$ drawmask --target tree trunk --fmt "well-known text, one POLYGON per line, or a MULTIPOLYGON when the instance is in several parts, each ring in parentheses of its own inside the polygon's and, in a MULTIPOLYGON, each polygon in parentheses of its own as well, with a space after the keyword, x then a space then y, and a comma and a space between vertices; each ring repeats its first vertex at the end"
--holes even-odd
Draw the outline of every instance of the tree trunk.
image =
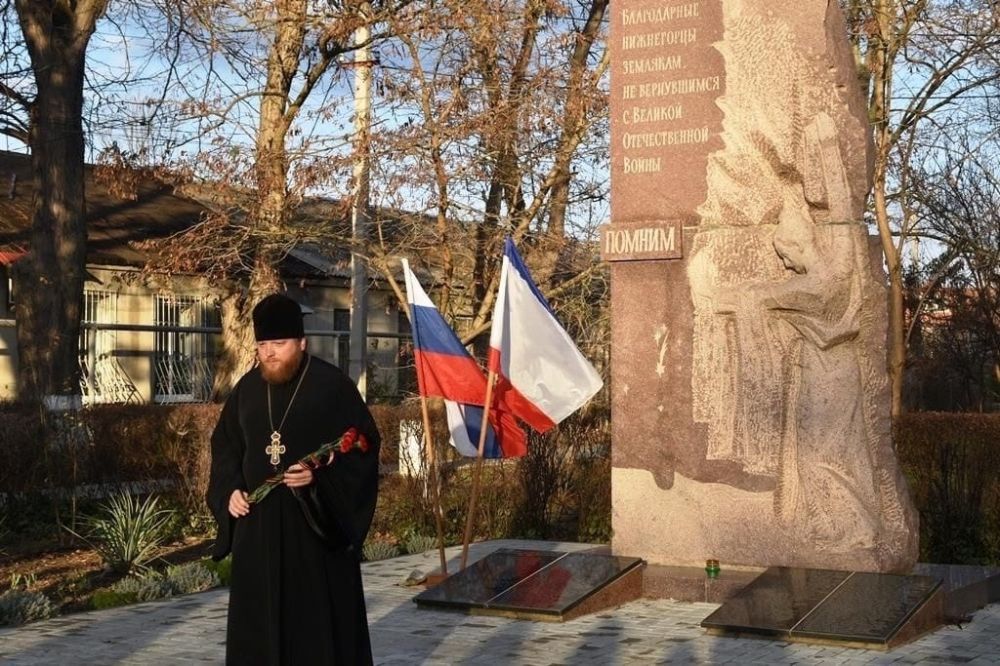
POLYGON ((84 143, 82 125, 83 88, 86 49, 98 18, 103 12, 107 0, 82 1, 74 5, 36 0, 17 0, 17 13, 32 63, 37 93, 30 110, 29 144, 31 148, 34 193, 30 247, 27 255, 17 265, 18 298, 17 311, 19 362, 18 369, 19 395, 33 400, 47 396, 80 394, 78 351, 86 252, 86 233, 84 175, 84 143))
POLYGON ((279 0, 275 7, 274 39, 269 51, 267 77, 262 97, 256 141, 256 175, 258 199, 249 224, 256 226, 254 260, 249 277, 249 285, 245 291, 237 285, 222 301, 222 349, 216 368, 213 396, 215 400, 224 399, 241 375, 251 368, 255 359, 252 312, 257 302, 266 295, 280 291, 282 286, 277 266, 283 256, 284 230, 287 219, 288 188, 287 184, 288 164, 286 141, 290 123, 288 102, 292 81, 298 68, 305 33, 307 0, 279 0))
POLYGON ((588 60, 606 11, 608 0, 592 0, 590 7, 588 17, 583 29, 575 35, 576 42, 570 61, 570 74, 566 100, 564 104, 566 109, 561 133, 565 146, 557 155, 557 177, 552 189, 547 235, 558 246, 565 237, 565 221, 569 198, 572 157, 577 143, 569 140, 571 136, 582 130, 591 100, 584 88, 585 78, 588 72, 588 60))
POLYGON ((898 41, 892 24, 896 11, 893 1, 877 0, 874 6, 874 15, 877 27, 869 52, 872 89, 869 107, 874 127, 875 162, 873 180, 874 210, 889 279, 889 329, 887 335, 888 352, 887 369, 891 385, 891 415, 894 421, 903 413, 902 395, 906 355, 904 308, 904 290, 900 250, 894 243, 890 223, 887 198, 887 174, 893 142, 889 121, 889 103, 892 87, 893 50, 898 41))
POLYGON ((213 401, 218 402, 224 401, 240 377, 251 367, 252 359, 247 361, 248 350, 253 350, 253 341, 252 328, 245 323, 246 319, 244 314, 249 295, 234 287, 224 294, 220 302, 221 318, 221 347, 215 367, 212 396, 213 401))
MULTIPOLYGON (((903 413, 903 389, 906 361, 906 345, 905 298, 901 261, 891 241, 885 242, 888 235, 881 233, 888 272, 889 284, 888 323, 887 341, 888 349, 887 368, 891 386, 891 415, 894 421, 903 413)), ((875 186, 876 216, 880 229, 883 224, 888 225, 888 214, 883 190, 875 186)))
POLYGON ((244 329, 249 329, 250 353, 242 359, 253 362, 252 309, 261 298, 282 289, 278 266, 284 254, 285 232, 288 215, 288 157, 286 143, 291 121, 288 102, 291 85, 297 71, 305 33, 307 0, 281 0, 276 3, 277 15, 274 40, 269 53, 267 77, 261 108, 256 143, 257 186, 260 199, 252 222, 257 228, 258 245, 250 278, 248 295, 241 312, 244 329))
POLYGON ((242 285, 234 284, 223 297, 221 303, 221 348, 215 369, 212 397, 213 401, 220 402, 224 400, 241 376, 255 364, 255 340, 253 332, 252 313, 254 307, 261 298, 280 290, 281 285, 273 259, 262 252, 258 256, 248 289, 243 289, 242 285))

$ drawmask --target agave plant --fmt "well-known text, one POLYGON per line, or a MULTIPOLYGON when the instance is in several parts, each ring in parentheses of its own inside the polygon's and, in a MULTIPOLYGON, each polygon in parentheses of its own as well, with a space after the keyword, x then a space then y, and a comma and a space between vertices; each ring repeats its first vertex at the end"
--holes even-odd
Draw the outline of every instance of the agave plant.
POLYGON ((133 571, 145 571, 149 562, 155 557, 158 549, 168 534, 174 511, 159 508, 157 496, 151 495, 141 501, 126 491, 121 491, 101 506, 98 515, 83 518, 86 535, 81 537, 95 548, 102 558, 106 566, 115 572, 126 573, 133 571))

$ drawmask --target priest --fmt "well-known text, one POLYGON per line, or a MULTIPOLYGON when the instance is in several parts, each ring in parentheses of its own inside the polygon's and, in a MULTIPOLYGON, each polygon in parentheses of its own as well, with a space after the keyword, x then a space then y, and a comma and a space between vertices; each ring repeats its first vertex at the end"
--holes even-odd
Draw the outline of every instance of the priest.
POLYGON ((262 298, 253 311, 254 336, 257 342, 257 365, 240 379, 225 403, 211 441, 212 458, 207 502, 219 526, 212 557, 219 560, 232 551, 232 573, 227 630, 227 664, 355 665, 372 663, 360 564, 361 549, 373 517, 377 498, 379 437, 374 420, 352 381, 338 368, 307 353, 301 307, 285 295, 275 294, 262 298), (338 454, 331 464, 310 470, 295 463, 353 427, 369 441, 367 450, 338 454), (258 503, 248 503, 248 492, 279 472, 283 482, 258 503))

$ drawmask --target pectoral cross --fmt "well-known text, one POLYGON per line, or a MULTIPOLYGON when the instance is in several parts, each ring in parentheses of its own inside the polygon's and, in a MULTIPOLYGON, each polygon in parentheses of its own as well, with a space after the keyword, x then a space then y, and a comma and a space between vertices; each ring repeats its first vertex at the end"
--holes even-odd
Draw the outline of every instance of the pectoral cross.
POLYGON ((280 463, 280 455, 286 452, 286 447, 281 442, 281 433, 275 430, 271 435, 271 444, 265 448, 265 452, 270 455, 270 464, 276 468, 280 463))

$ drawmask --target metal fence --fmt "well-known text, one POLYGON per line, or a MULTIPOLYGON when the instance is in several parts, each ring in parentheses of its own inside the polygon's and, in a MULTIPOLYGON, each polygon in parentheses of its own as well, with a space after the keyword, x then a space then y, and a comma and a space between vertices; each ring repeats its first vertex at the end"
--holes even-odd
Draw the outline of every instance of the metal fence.
MULTIPOLYGON (((168 310, 161 323, 153 325, 104 323, 89 321, 82 322, 81 345, 85 339, 90 346, 85 349, 81 346, 81 390, 85 404, 136 403, 144 401, 138 386, 139 378, 130 376, 121 360, 126 357, 146 356, 151 360, 152 400, 158 404, 210 402, 213 387, 216 350, 219 346, 221 327, 208 325, 184 325, 167 323, 172 315, 168 310), (114 334, 124 331, 153 333, 156 339, 155 350, 141 351, 121 347, 114 334), (107 345, 95 346, 96 340, 109 341, 107 345)), ((416 394, 416 378, 410 333, 372 332, 368 336, 367 387, 369 400, 396 399, 416 394)), ((347 362, 349 331, 307 330, 305 337, 331 340, 333 344, 314 345, 321 350, 315 354, 347 371, 347 362)))

